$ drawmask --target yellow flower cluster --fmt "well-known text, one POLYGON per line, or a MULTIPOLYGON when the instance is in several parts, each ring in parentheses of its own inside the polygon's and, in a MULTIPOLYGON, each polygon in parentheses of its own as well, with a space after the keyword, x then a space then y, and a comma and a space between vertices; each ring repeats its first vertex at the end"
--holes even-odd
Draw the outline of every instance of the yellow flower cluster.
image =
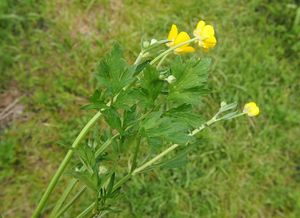
POLYGON ((194 52, 195 50, 191 45, 190 47, 190 42, 194 41, 198 43, 198 45, 204 49, 206 51, 207 51, 211 48, 215 47, 217 41, 215 37, 215 32, 213 26, 209 25, 206 25, 204 21, 200 20, 202 21, 199 21, 193 33, 195 37, 192 40, 187 32, 179 32, 178 34, 178 29, 176 25, 174 23, 171 27, 170 32, 169 30, 168 41, 167 46, 172 47, 176 47, 174 50, 175 53, 180 54, 194 52))
POLYGON ((245 113, 249 116, 252 117, 259 115, 260 111, 259 107, 257 106, 255 102, 250 102, 246 104, 245 105, 243 111, 245 113))

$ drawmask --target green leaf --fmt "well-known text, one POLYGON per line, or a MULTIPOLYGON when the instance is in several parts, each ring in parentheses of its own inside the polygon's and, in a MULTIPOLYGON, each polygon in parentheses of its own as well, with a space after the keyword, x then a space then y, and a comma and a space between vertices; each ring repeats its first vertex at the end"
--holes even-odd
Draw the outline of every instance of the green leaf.
POLYGON ((173 118, 165 116, 166 117, 162 116, 162 113, 158 111, 149 114, 146 119, 142 122, 141 127, 143 131, 142 132, 148 139, 149 144, 157 145, 159 141, 160 142, 170 142, 174 143, 183 144, 189 141, 191 139, 190 138, 187 133, 188 131, 188 126, 181 122, 173 118))
POLYGON ((132 88, 125 91, 120 92, 120 93, 118 96, 118 97, 114 103, 113 102, 114 107, 122 109, 128 109, 139 102, 140 98, 140 94, 138 89, 132 88))
POLYGON ((142 94, 143 95, 147 97, 150 101, 149 103, 153 104, 156 99, 161 92, 164 83, 159 78, 160 74, 158 70, 157 72, 157 69, 151 66, 147 66, 144 70, 144 75, 141 80, 142 94))
POLYGON ((147 60, 142 63, 136 66, 134 72, 134 76, 136 76, 141 72, 148 66, 151 61, 149 60, 147 60))
POLYGON ((90 101, 91 103, 87 105, 81 107, 81 109, 88 110, 92 109, 96 109, 98 110, 107 108, 106 103, 105 105, 104 99, 102 93, 99 89, 96 89, 94 93, 90 98, 90 101))
POLYGON ((135 129, 130 126, 132 126, 136 125, 138 122, 138 117, 137 106, 135 105, 130 108, 126 110, 124 110, 123 123, 123 129, 125 130, 126 128, 131 127, 130 130, 131 129, 135 129))
POLYGON ((177 119, 178 120, 188 125, 188 126, 196 128, 197 127, 202 123, 203 123, 203 120, 200 115, 197 114, 193 112, 193 110, 192 105, 184 104, 177 107, 173 108, 172 108, 166 112, 166 115, 177 119))
POLYGON ((101 113, 105 114, 104 115, 104 117, 106 121, 110 126, 113 129, 115 129, 119 131, 120 132, 122 131, 122 127, 121 122, 120 115, 115 108, 111 107, 101 113))
POLYGON ((88 187, 92 190, 96 192, 98 192, 97 185, 98 181, 97 179, 97 175, 93 174, 94 175, 90 175, 87 171, 76 171, 72 172, 73 177, 77 179, 88 187))
POLYGON ((107 187, 107 193, 110 194, 112 192, 115 180, 115 173, 112 173, 112 174, 110 178, 109 183, 107 187))
POLYGON ((93 148, 88 146, 79 146, 76 150, 75 148, 75 152, 85 168, 86 168, 89 173, 91 174, 95 173, 95 168, 96 170, 97 166, 95 155, 95 152, 93 148))
POLYGON ((207 93, 207 81, 208 71, 211 61, 207 58, 202 59, 199 61, 191 60, 185 63, 178 57, 171 65, 171 74, 176 77, 176 81, 170 85, 168 100, 176 105, 187 104, 192 104, 196 105, 200 103, 201 96, 207 93))
POLYGON ((99 102, 97 101, 101 100, 101 91, 98 89, 96 89, 93 94, 90 98, 90 100, 92 103, 99 102))
POLYGON ((127 63, 123 57, 123 53, 121 47, 117 44, 115 44, 110 54, 107 55, 101 60, 96 69, 96 77, 99 86, 103 89, 107 90, 109 96, 111 97, 116 95, 125 87, 131 83, 134 79, 133 75, 135 71, 134 69, 129 67, 127 63))
POLYGON ((219 111, 220 113, 231 110, 235 110, 237 106, 237 104, 235 101, 234 103, 230 103, 230 104, 225 103, 222 105, 221 106, 220 110, 219 111))
POLYGON ((221 117, 221 119, 229 120, 233 118, 240 113, 237 111, 233 111, 235 112, 231 112, 221 117))

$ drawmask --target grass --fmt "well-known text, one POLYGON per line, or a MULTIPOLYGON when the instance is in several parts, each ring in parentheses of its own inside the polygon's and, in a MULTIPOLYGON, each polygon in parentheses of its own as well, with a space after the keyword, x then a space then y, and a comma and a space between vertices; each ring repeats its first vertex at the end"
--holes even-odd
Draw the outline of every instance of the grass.
MULTIPOLYGON (((238 101, 241 105, 247 101, 254 100, 260 105, 262 113, 257 119, 240 118, 238 120, 211 127, 201 135, 203 142, 190 154, 188 165, 184 168, 169 170, 157 170, 131 180, 123 189, 124 193, 116 206, 121 209, 121 213, 109 217, 300 217, 300 176, 299 165, 300 149, 298 145, 300 106, 298 98, 300 94, 299 73, 299 6, 296 1, 274 2, 270 3, 266 0, 236 1, 200 1, 196 0, 176 1, 159 1, 107 0, 39 1, 35 0, 21 1, 11 1, 7 0, 0 3, 0 93, 6 93, 12 90, 17 90, 18 96, 22 96, 21 103, 25 108, 24 112, 12 122, 7 123, 0 133, 0 182, 1 186, 0 203, 0 213, 5 217, 29 217, 48 182, 81 126, 92 116, 92 112, 79 110, 86 102, 93 89, 93 69, 98 60, 110 49, 113 42, 117 40, 124 46, 128 60, 133 61, 139 51, 140 38, 148 39, 165 37, 172 23, 177 23, 180 29, 192 29, 198 19, 203 18, 216 27, 218 42, 217 48, 208 54, 214 61, 210 76, 211 93, 205 100, 201 113, 208 118, 217 110, 220 101, 238 101)), ((72 217, 82 209, 88 202, 84 201, 67 216, 72 217)), ((120 158, 117 162, 126 165, 125 158, 120 158)), ((60 186, 57 190, 57 194, 64 188, 60 186)))

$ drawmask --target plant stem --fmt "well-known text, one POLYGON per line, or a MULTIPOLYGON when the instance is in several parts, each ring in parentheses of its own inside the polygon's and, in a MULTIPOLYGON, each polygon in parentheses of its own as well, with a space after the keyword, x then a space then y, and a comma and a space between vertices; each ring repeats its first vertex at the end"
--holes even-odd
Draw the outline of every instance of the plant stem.
POLYGON ((61 209, 54 217, 54 218, 58 218, 59 217, 68 210, 75 201, 84 193, 87 188, 85 185, 84 187, 82 187, 76 195, 72 198, 70 202, 61 209))
POLYGON ((69 195, 73 189, 76 185, 78 181, 77 179, 72 179, 69 183, 67 187, 60 198, 57 202, 55 206, 50 215, 50 218, 54 218, 56 215, 60 210, 66 199, 69 195))
MULTIPOLYGON (((101 110, 94 115, 94 116, 84 127, 75 140, 72 145, 70 150, 67 153, 64 159, 61 163, 58 169, 52 178, 46 190, 38 204, 32 216, 32 218, 38 218, 44 208, 46 203, 54 189, 57 183, 65 169, 70 161, 70 160, 74 153, 74 148, 76 148, 87 133, 88 131, 93 125, 101 116, 101 110)), ((144 53, 145 52, 141 51, 138 56, 133 65, 137 65, 140 61, 141 60, 144 53)), ((98 154, 107 148, 106 147, 111 143, 106 144, 96 152, 98 154)), ((114 97, 112 101, 108 103, 108 106, 115 101, 118 96, 118 95, 114 97)), ((127 86, 123 88, 125 90, 131 86, 127 86)))
POLYGON ((98 156, 102 153, 103 153, 104 150, 111 144, 114 139, 120 135, 121 134, 117 133, 115 135, 110 138, 104 143, 103 143, 99 149, 97 149, 97 151, 95 153, 95 157, 98 158, 98 156))
MULTIPOLYGON (((150 160, 145 163, 141 166, 137 168, 136 169, 132 168, 133 171, 128 174, 118 181, 113 188, 114 191, 118 189, 120 187, 132 177, 141 172, 165 156, 172 151, 179 147, 179 145, 178 144, 174 144, 150 160)), ((216 119, 216 114, 214 117, 202 125, 198 128, 193 130, 189 135, 192 136, 198 133, 204 129, 205 128, 222 119, 216 119)), ((95 204, 96 203, 92 203, 88 208, 80 214, 77 218, 79 218, 84 216, 91 211, 94 206, 95 204)), ((138 153, 138 144, 140 144, 140 142, 138 139, 137 144, 138 142, 136 149, 137 149, 135 155, 138 153)), ((106 143, 103 144, 105 148, 107 147, 106 143)), ((136 156, 134 157, 134 163, 136 160, 136 156)), ((110 144, 111 140, 109 140, 108 144, 110 144)), ((115 138, 118 134, 114 136, 115 138)))
POLYGON ((32 218, 38 218, 46 203, 49 197, 56 185, 63 172, 67 166, 70 160, 74 153, 74 149, 76 148, 87 133, 88 131, 102 115, 100 111, 96 113, 84 127, 79 134, 73 143, 70 150, 67 153, 64 159, 61 163, 58 169, 49 184, 39 203, 32 216, 32 218))
MULTIPOLYGON (((72 200, 68 203, 68 207, 65 206, 66 209, 61 209, 62 206, 70 192, 75 185, 78 181, 78 179, 72 179, 68 186, 68 187, 64 192, 62 196, 58 202, 57 203, 50 216, 50 218, 59 217, 55 214, 57 214, 59 210, 59 215, 62 215, 74 202, 74 200, 72 200)), ((114 138, 118 137, 119 135, 119 133, 117 133, 109 139, 97 150, 95 154, 96 158, 110 145, 114 138)), ((86 186, 84 186, 75 196, 73 199, 76 198, 76 200, 81 196, 86 189, 86 186)), ((84 169, 84 167, 81 168, 84 169)))
POLYGON ((163 52, 150 62, 150 65, 154 64, 157 61, 162 57, 163 57, 171 52, 176 49, 184 45, 188 44, 197 40, 197 38, 193 38, 189 40, 181 43, 177 45, 170 48, 163 52))
POLYGON ((166 58, 169 54, 170 53, 166 54, 165 57, 164 55, 157 65, 157 69, 159 69, 161 65, 166 58))
POLYGON ((138 65, 142 58, 144 53, 145 52, 141 51, 136 59, 134 63, 134 65, 138 65))
POLYGON ((130 172, 131 172, 136 168, 137 164, 137 159, 140 146, 141 138, 141 136, 138 136, 136 140, 136 145, 133 158, 131 167, 130 172))
POLYGON ((86 216, 93 208, 95 204, 95 203, 94 201, 91 205, 86 208, 83 212, 79 214, 76 218, 81 218, 86 217, 86 216))
POLYGON ((125 183, 125 182, 131 178, 132 174, 133 173, 130 173, 125 176, 114 185, 113 190, 114 191, 118 189, 120 186, 121 188, 121 185, 125 183))
POLYGON ((177 144, 175 144, 171 146, 156 156, 152 159, 147 162, 138 168, 135 169, 132 174, 133 176, 147 168, 149 166, 156 162, 156 161, 160 159, 166 155, 170 152, 177 148, 179 145, 177 144))

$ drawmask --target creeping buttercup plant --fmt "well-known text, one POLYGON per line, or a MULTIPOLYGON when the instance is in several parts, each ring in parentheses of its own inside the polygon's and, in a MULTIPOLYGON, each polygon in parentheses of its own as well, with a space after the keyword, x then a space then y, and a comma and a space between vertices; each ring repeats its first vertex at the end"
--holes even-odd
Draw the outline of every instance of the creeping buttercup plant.
MULTIPOLYGON (((209 67, 211 62, 210 58, 201 58, 193 57, 187 60, 182 58, 182 54, 195 52, 196 47, 200 47, 204 53, 215 47, 217 43, 214 28, 203 21, 199 21, 193 33, 195 38, 191 38, 187 32, 179 32, 177 26, 173 24, 166 39, 146 41, 142 42, 141 51, 135 61, 131 66, 124 58, 121 46, 117 44, 113 47, 111 52, 100 61, 95 71, 98 86, 90 100, 90 104, 83 106, 83 109, 98 111, 83 128, 73 143, 49 184, 38 205, 32 217, 40 217, 51 194, 74 155, 78 157, 78 161, 67 173, 73 177, 56 203, 50 214, 52 218, 60 217, 89 189, 92 193, 92 200, 89 206, 79 214, 73 217, 99 217, 111 212, 117 212, 116 199, 123 184, 127 182, 133 177, 158 167, 173 167, 182 166, 186 161, 186 156, 191 147, 201 143, 197 136, 202 130, 221 120, 228 120, 245 115, 252 117, 259 115, 259 107, 253 102, 246 103, 241 113, 237 109, 237 104, 221 102, 219 110, 208 121, 204 121, 197 109, 201 103, 201 99, 207 92, 207 83, 209 67), (130 149, 130 156, 126 175, 118 175, 116 171, 107 167, 106 161, 110 158, 107 149, 111 146, 130 149), (86 135, 101 118, 106 124, 105 130, 95 128, 93 136, 88 140, 84 140, 86 135), (163 63, 169 55, 174 55, 169 65, 163 63), (142 147, 146 146, 152 148, 148 154, 142 147), (78 192, 71 196, 75 186, 79 186, 78 192)), ((114 149, 122 153, 122 149, 114 149)))

